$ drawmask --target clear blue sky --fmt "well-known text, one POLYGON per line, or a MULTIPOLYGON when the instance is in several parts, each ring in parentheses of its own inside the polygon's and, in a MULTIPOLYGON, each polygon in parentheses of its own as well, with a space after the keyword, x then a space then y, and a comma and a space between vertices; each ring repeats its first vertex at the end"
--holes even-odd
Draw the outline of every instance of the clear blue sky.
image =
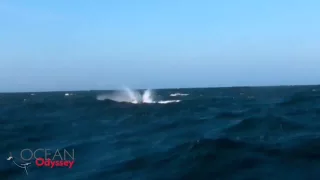
POLYGON ((67 0, 0 0, 0 91, 31 91, 107 89, 117 88, 125 85, 135 88, 155 88, 178 87, 259 85, 316 84, 320 84, 320 1, 314 0, 228 0, 222 1, 206 0, 97 0, 93 1, 67 0))

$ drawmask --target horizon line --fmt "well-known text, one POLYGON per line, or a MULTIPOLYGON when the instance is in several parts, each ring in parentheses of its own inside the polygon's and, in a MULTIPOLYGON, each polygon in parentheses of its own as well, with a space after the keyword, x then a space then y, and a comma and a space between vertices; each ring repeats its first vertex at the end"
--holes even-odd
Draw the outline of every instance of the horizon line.
MULTIPOLYGON (((230 86, 210 86, 186 87, 177 87, 159 88, 138 88, 134 90, 143 90, 147 89, 156 90, 161 90, 180 89, 198 89, 202 88, 204 89, 208 89, 213 88, 211 89, 228 88, 247 88, 272 87, 279 87, 298 86, 319 86, 320 84, 293 84, 289 85, 256 85, 230 86)), ((66 93, 71 92, 76 92, 95 91, 115 91, 120 89, 114 88, 112 89, 100 89, 82 90, 57 90, 39 91, 13 91, 9 92, 7 91, 1 92, 0 90, 0 94, 8 94, 27 93, 45 93, 62 92, 66 93)))

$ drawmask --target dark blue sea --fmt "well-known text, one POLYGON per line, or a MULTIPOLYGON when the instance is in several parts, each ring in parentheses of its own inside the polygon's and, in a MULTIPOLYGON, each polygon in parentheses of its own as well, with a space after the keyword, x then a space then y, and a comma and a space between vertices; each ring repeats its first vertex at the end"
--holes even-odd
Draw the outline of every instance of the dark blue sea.
POLYGON ((0 95, 0 180, 23 180, 142 180, 258 180, 320 180, 320 86, 283 86, 281 87, 248 87, 154 90, 154 99, 159 102, 163 101, 172 103, 150 103, 136 104, 97 99, 97 95, 110 91, 56 92, 30 93, 4 93, 0 95), (58 168, 38 167, 32 164, 28 167, 28 175, 11 161, 7 159, 11 153, 18 157, 20 151, 25 148, 68 149, 75 149, 75 163, 72 169, 58 168), (168 100, 180 100, 180 102, 174 102, 168 100), (67 97, 64 93, 71 93, 67 97))

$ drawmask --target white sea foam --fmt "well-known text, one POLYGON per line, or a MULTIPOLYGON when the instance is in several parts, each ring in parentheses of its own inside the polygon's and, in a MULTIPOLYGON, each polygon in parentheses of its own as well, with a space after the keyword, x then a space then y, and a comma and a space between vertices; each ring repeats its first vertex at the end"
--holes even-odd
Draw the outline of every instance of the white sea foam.
POLYGON ((157 103, 162 104, 175 103, 177 103, 181 101, 182 100, 166 100, 162 101, 158 101, 157 103))
POLYGON ((145 103, 155 103, 164 104, 171 103, 180 102, 180 100, 165 100, 155 101, 154 98, 154 92, 150 89, 145 90, 142 95, 138 92, 140 91, 133 90, 129 88, 126 87, 122 89, 124 90, 117 91, 113 93, 109 94, 101 94, 97 96, 97 100, 103 101, 104 100, 110 100, 118 102, 124 102, 136 104, 145 103))
POLYGON ((173 97, 178 96, 188 96, 190 94, 177 93, 174 93, 172 94, 169 95, 173 97))
POLYGON ((65 93, 64 96, 72 96, 76 94, 70 93, 65 93))

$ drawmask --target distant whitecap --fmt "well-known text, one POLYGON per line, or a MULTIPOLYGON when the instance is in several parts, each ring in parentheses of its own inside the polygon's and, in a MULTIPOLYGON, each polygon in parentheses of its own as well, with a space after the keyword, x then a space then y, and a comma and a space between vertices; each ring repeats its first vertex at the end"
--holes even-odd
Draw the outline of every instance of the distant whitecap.
POLYGON ((174 93, 172 94, 169 95, 173 97, 178 96, 188 96, 190 94, 177 93, 174 93))

